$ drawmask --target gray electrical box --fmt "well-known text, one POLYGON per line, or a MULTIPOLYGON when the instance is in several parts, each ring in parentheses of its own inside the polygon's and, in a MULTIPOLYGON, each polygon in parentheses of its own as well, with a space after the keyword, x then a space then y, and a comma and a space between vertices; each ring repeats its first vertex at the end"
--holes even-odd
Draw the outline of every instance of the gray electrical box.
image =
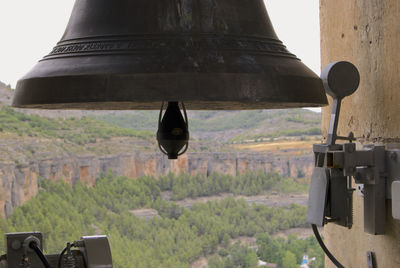
POLYGON ((324 226, 325 215, 326 211, 325 211, 328 194, 329 170, 325 168, 316 167, 313 172, 310 186, 308 203, 307 220, 310 223, 315 224, 319 226, 324 226))
POLYGON ((106 236, 98 235, 100 236, 85 236, 81 238, 84 243, 85 247, 81 249, 83 255, 85 255, 88 262, 88 268, 113 268, 112 262, 112 258, 110 246, 108 240, 106 236))
POLYGON ((392 184, 391 194, 392 196, 392 215, 394 219, 400 220, 400 181, 394 181, 392 184))
POLYGON ((38 232, 34 232, 30 233, 10 233, 5 235, 5 238, 7 253, 8 268, 16 267, 14 268, 21 267, 25 267, 23 255, 24 257, 25 255, 25 260, 29 260, 29 262, 27 261, 34 268, 33 263, 39 265, 41 262, 38 256, 31 249, 27 250, 24 250, 24 244, 28 237, 34 237, 37 239, 39 248, 42 249, 43 245, 42 234, 38 232))

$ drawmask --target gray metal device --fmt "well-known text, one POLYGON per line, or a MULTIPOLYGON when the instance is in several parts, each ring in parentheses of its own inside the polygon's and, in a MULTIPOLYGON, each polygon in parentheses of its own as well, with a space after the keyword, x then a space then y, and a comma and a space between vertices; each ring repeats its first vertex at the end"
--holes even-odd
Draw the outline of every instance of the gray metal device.
POLYGON ((307 221, 311 223, 322 226, 330 222, 346 227, 351 228, 353 223, 353 203, 352 196, 354 190, 351 185, 352 177, 355 182, 362 185, 364 202, 364 232, 376 235, 385 233, 386 217, 386 199, 392 198, 392 214, 395 219, 400 219, 400 150, 388 149, 384 146, 364 145, 361 150, 357 150, 353 132, 346 137, 337 136, 337 130, 342 99, 354 93, 360 82, 360 76, 355 66, 348 62, 334 62, 327 66, 322 73, 321 77, 323 81, 326 92, 333 97, 332 110, 328 134, 327 142, 322 144, 314 144, 313 150, 315 155, 315 167, 310 185, 307 221), (337 140, 344 140, 346 143, 336 144, 337 140))
MULTIPOLYGON (((52 268, 58 268, 60 262, 61 268, 113 268, 112 259, 110 247, 106 236, 85 236, 80 240, 68 245, 68 248, 59 254, 45 255, 45 257, 52 268), (72 251, 70 245, 74 245, 77 249, 72 251)), ((5 235, 7 254, 0 256, 0 268, 43 268, 44 264, 33 250, 29 246, 30 242, 35 242, 42 251, 43 249, 42 233, 37 232, 31 233, 11 233, 5 235)))
POLYGON ((42 234, 37 232, 32 233, 10 233, 5 235, 5 240, 7 252, 7 260, 9 268, 14 267, 25 267, 24 265, 28 263, 34 263, 41 264, 39 257, 31 249, 27 248, 27 243, 34 240, 37 241, 39 248, 43 248, 42 234))
POLYGON ((86 256, 88 263, 88 268, 112 268, 112 258, 110 246, 108 240, 106 236, 85 236, 80 239, 84 242, 84 247, 81 247, 82 254, 86 256))
POLYGON ((319 167, 315 167, 314 171, 312 175, 308 203, 308 214, 307 218, 308 222, 315 224, 319 226, 323 226, 324 225, 326 205, 327 201, 329 185, 329 171, 325 168, 319 167))
POLYGON ((396 181, 392 183, 392 214, 395 219, 400 220, 400 181, 396 181))
POLYGON ((352 194, 354 190, 351 186, 351 179, 342 168, 329 166, 331 161, 329 152, 334 151, 348 151, 355 150, 354 138, 352 134, 347 137, 341 137, 337 135, 337 130, 341 104, 343 98, 354 93, 358 87, 360 82, 360 77, 357 68, 349 62, 342 61, 329 64, 323 71, 321 76, 326 92, 333 97, 332 111, 328 133, 327 143, 323 144, 314 144, 313 150, 315 155, 315 166, 310 185, 308 207, 307 222, 321 226, 329 222, 334 222, 337 224, 350 228, 352 227, 353 221, 352 194), (351 143, 347 145, 336 144, 336 140, 347 140, 351 143))

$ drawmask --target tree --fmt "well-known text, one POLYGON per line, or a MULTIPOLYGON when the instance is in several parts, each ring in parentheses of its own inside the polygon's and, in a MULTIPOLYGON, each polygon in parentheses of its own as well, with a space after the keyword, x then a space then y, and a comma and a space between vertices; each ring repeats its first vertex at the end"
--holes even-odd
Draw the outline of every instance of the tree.
POLYGON ((228 247, 230 245, 231 239, 230 237, 226 232, 223 236, 222 240, 222 244, 224 247, 228 247))
POLYGON ((258 246, 258 253, 261 259, 264 261, 271 263, 278 263, 281 258, 281 248, 279 243, 269 235, 265 233, 258 236, 256 241, 258 246))
POLYGON ((247 246, 243 246, 238 242, 231 247, 231 260, 233 261, 234 267, 248 268, 255 267, 258 261, 258 259, 256 253, 248 248, 247 246))
POLYGON ((215 255, 211 257, 210 257, 208 261, 208 267, 213 268, 219 268, 224 267, 224 265, 222 259, 216 255, 215 255))
MULTIPOLYGON (((0 239, 3 239, 5 232, 7 232, 7 227, 6 223, 0 215, 0 239)), ((4 243, 0 243, 0 255, 3 255, 1 254, 5 253, 5 247, 4 243)))
POLYGON ((296 257, 292 252, 288 251, 286 251, 284 256, 282 260, 282 266, 285 268, 297 268, 298 266, 298 264, 296 262, 296 257))

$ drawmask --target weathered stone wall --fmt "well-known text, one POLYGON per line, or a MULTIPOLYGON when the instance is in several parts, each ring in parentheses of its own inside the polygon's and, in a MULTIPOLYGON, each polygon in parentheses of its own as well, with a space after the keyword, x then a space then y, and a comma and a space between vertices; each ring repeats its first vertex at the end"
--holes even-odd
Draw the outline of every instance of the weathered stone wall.
MULTIPOLYGON (((400 55, 398 51, 400 42, 400 0, 320 0, 322 65, 339 60, 345 60, 353 62, 359 69, 361 76, 361 84, 359 90, 352 96, 344 100, 339 123, 339 135, 346 135, 352 130, 362 143, 387 144, 392 147, 399 147, 400 135, 400 84, 399 80, 400 66, 400 55)), ((390 211, 390 203, 387 215, 387 235, 375 236, 364 233, 363 228, 363 199, 355 194, 354 207, 355 217, 354 226, 351 230, 328 224, 324 232, 327 246, 346 268, 366 267, 366 251, 375 251, 378 267, 385 268, 400 267, 400 222, 392 219, 390 211)), ((323 131, 325 138, 327 133, 330 107, 323 110, 323 131)), ((326 267, 335 267, 330 261, 326 259, 326 267)))
POLYGON ((312 170, 312 155, 278 157, 265 153, 244 153, 227 154, 221 153, 217 154, 207 153, 189 153, 176 160, 171 161, 161 154, 136 153, 138 154, 108 156, 104 157, 92 156, 76 156, 68 158, 58 158, 36 161, 23 165, 0 163, 0 216, 6 216, 12 213, 13 208, 22 204, 38 193, 37 178, 40 177, 54 181, 64 180, 72 185, 78 180, 89 185, 94 185, 99 174, 112 169, 115 175, 122 175, 133 179, 143 175, 161 176, 171 172, 177 174, 181 172, 189 174, 200 173, 206 175, 216 172, 234 175, 251 171, 259 171, 268 172, 273 170, 285 176, 296 177, 300 169, 308 178, 312 170))

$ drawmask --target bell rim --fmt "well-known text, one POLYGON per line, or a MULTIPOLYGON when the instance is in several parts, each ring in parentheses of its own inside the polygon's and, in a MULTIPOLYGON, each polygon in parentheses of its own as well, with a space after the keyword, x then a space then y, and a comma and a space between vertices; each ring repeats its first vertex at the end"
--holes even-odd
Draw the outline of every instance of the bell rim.
POLYGON ((107 110, 159 110, 162 102, 171 101, 184 102, 188 110, 241 110, 264 109, 296 108, 303 107, 321 107, 328 103, 321 79, 317 76, 309 77, 281 76, 277 81, 270 81, 269 77, 261 74, 180 74, 173 73, 155 76, 151 74, 145 75, 104 75, 60 77, 42 77, 21 79, 17 84, 12 106, 22 108, 58 109, 107 110), (158 80, 157 85, 148 86, 147 80, 158 80))
MULTIPOLYGON (((157 111, 162 101, 154 102, 124 102, 100 102, 62 103, 40 104, 21 104, 13 103, 11 106, 15 108, 26 109, 51 110, 84 110, 88 111, 92 110, 97 111, 112 111, 135 110, 148 110, 157 111)), ((289 103, 277 102, 206 102, 197 101, 199 102, 185 101, 184 102, 187 106, 187 110, 200 111, 226 111, 249 110, 261 110, 284 109, 307 108, 318 108, 327 106, 329 103, 315 103, 293 102, 289 103), (226 106, 230 107, 235 106, 235 108, 225 108, 226 106)))

